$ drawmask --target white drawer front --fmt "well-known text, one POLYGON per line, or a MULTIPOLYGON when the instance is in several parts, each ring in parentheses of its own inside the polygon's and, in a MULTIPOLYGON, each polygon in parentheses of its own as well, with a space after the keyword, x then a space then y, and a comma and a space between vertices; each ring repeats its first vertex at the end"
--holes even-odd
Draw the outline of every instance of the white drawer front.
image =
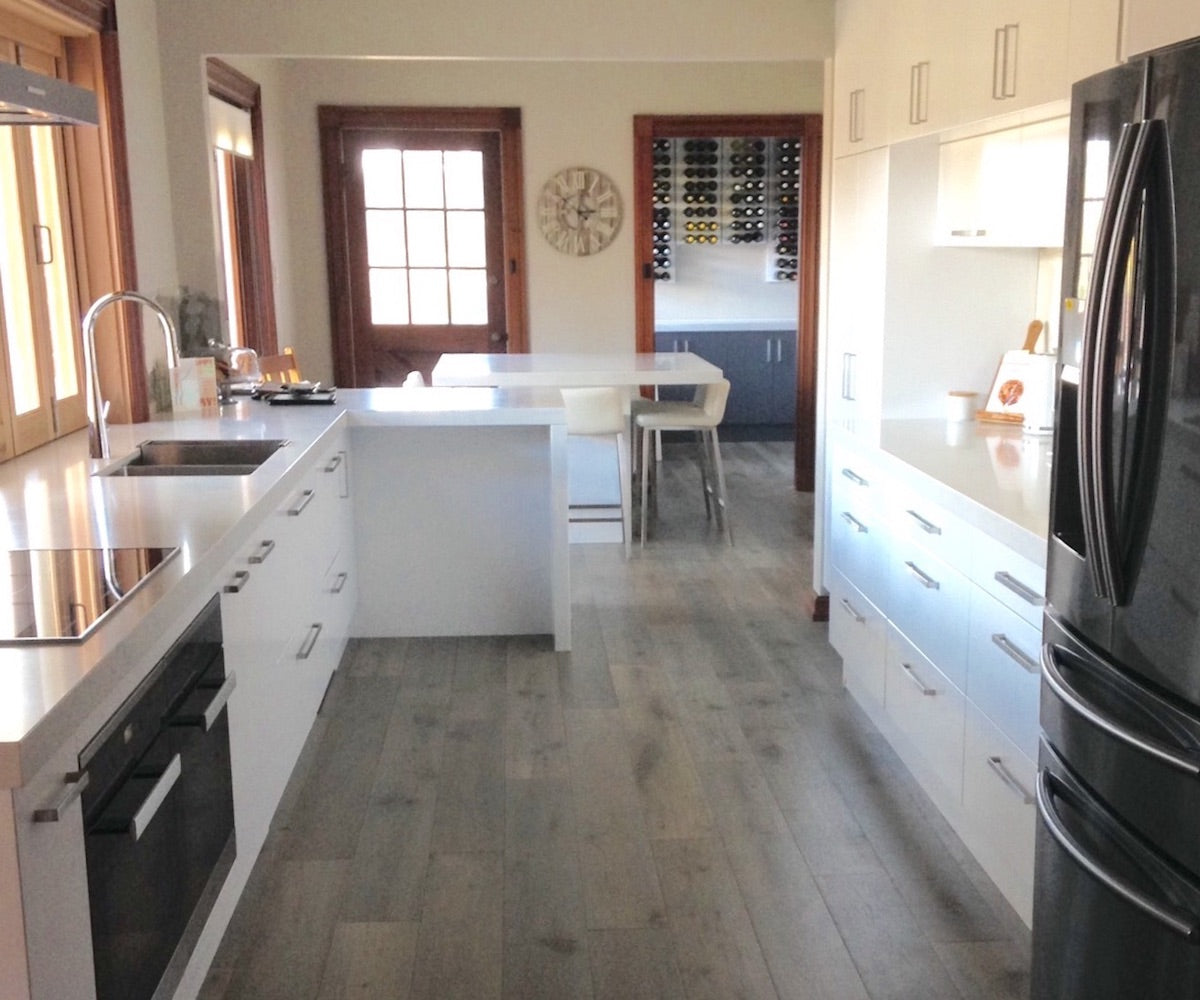
POLYGON ((868 504, 853 506, 840 501, 843 492, 835 497, 831 506, 831 521, 829 532, 832 565, 878 606, 886 606, 888 602, 888 574, 886 570, 887 536, 883 518, 868 504))
POLYGON ((887 638, 886 712, 906 739, 921 756, 924 765, 947 789, 954 800, 960 797, 963 753, 964 697, 959 689, 903 636, 891 629, 887 638))
POLYGON ((967 694, 998 727, 1031 759, 1036 759, 1039 734, 1040 657, 1040 630, 981 590, 974 590, 971 599, 967 694))
POLYGON ((896 538, 910 540, 942 559, 963 565, 964 555, 971 551, 976 541, 977 531, 941 506, 929 500, 916 491, 901 487, 889 493, 890 523, 896 538))
POLYGON ((833 577, 830 598, 829 637, 831 643, 842 657, 844 685, 859 701, 880 708, 884 705, 886 622, 878 609, 840 574, 835 572, 833 577))
POLYGON ((963 802, 970 834, 968 846, 1027 925, 1031 922, 1036 811, 1033 799, 1036 765, 1022 753, 974 706, 968 704, 963 780, 963 802))
POLYGON ((965 576, 921 547, 900 541, 893 544, 890 562, 890 618, 908 639, 958 686, 965 687, 965 679, 970 584, 965 576))
POLYGON ((1045 602, 1045 567, 1024 558, 990 537, 980 535, 978 543, 975 547, 972 573, 979 585, 995 598, 1018 614, 1032 625, 1040 629, 1043 606, 1045 602))

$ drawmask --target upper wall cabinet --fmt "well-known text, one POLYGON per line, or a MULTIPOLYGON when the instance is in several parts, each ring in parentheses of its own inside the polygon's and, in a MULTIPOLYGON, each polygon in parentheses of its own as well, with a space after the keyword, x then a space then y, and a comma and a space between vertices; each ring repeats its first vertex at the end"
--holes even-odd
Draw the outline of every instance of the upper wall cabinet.
POLYGON ((886 26, 891 16, 889 12, 892 5, 882 0, 839 0, 836 7, 836 32, 834 70, 834 107, 833 150, 835 156, 857 153, 886 144, 889 140, 887 127, 889 46, 889 33, 886 26))
POLYGON ((1072 82, 1116 64, 1120 0, 976 0, 968 4, 948 4, 941 0, 837 0, 833 153, 839 156, 1000 116, 1068 98, 1072 82))
POLYGON ((1200 36, 1200 5, 1193 0, 1123 0, 1124 14, 1121 53, 1124 59, 1162 46, 1200 36))

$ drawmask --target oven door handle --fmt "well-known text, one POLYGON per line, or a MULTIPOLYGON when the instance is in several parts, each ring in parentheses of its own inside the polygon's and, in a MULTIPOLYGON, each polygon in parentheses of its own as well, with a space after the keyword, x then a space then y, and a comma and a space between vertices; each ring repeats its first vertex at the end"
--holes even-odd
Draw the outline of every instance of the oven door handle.
POLYGON ((202 712, 185 714, 178 714, 170 719, 170 724, 176 726, 199 727, 205 733, 209 732, 220 714, 225 708, 236 685, 236 673, 230 672, 202 712))
POLYGON ((139 839, 149 826, 168 795, 182 774, 181 756, 176 752, 130 821, 128 831, 135 841, 139 839))

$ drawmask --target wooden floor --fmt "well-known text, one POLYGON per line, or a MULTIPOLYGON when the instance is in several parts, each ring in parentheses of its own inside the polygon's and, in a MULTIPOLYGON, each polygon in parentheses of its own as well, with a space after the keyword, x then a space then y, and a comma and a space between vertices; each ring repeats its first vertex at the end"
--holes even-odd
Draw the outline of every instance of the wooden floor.
POLYGON ((202 994, 203 1000, 590 998, 597 1000, 943 998, 1024 998, 1027 990, 1028 934, 897 759, 840 686, 840 661, 827 643, 825 626, 807 621, 799 609, 811 581, 812 497, 791 491, 790 444, 735 443, 724 446, 736 545, 730 549, 705 521, 697 473, 678 446, 667 450, 656 535, 627 562, 619 545, 572 546, 574 650, 556 654, 548 637, 356 640, 348 650, 202 994))

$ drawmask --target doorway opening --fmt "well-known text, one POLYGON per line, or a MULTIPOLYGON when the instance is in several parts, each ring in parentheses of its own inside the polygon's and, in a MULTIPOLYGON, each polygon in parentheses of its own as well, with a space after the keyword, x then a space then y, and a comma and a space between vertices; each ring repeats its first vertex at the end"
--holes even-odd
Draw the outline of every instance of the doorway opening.
POLYGON ((744 379, 738 419, 757 426, 776 424, 782 412, 795 432, 795 489, 812 492, 815 482, 816 342, 818 299, 821 120, 819 115, 640 116, 634 116, 634 195, 637 347, 639 351, 689 349, 719 364, 735 383, 730 405, 738 392, 737 375, 744 379), (732 306, 733 315, 715 320, 712 296, 719 283, 704 276, 704 268, 722 268, 722 262, 754 284, 736 297, 774 303, 775 316, 755 315, 756 307, 732 306), (656 296, 668 286, 667 309, 656 308, 656 296), (686 287, 688 268, 694 277, 686 287))
POLYGON ((339 385, 364 387, 401 384, 415 370, 427 380, 441 353, 522 351, 526 349, 520 148, 519 109, 428 109, 323 107, 319 110, 333 324, 335 377, 339 385))

